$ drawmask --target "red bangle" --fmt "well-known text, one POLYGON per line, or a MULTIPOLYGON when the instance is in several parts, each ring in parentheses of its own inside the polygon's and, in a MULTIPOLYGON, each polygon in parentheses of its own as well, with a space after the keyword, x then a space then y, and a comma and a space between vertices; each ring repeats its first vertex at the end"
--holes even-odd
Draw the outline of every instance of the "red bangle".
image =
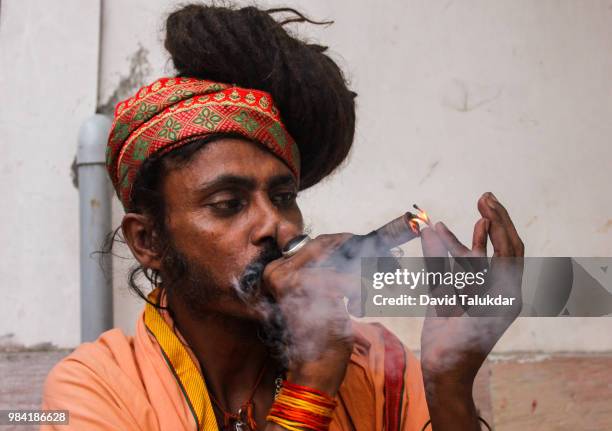
POLYGON ((304 386, 300 385, 284 380, 282 383, 283 388, 292 389, 298 392, 303 392, 312 393, 320 396, 332 402, 335 401, 333 397, 324 392, 317 389, 304 386))
POLYGON ((291 431, 299 431, 305 429, 316 431, 327 431, 331 422, 333 412, 338 402, 329 395, 319 390, 292 383, 285 380, 281 389, 266 418, 268 421, 276 423, 291 431))

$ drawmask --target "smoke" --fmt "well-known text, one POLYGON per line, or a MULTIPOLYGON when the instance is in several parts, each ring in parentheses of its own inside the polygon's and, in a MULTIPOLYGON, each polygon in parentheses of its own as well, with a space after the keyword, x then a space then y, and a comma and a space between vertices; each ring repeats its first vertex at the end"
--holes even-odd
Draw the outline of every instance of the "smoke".
POLYGON ((269 349, 273 357, 287 370, 289 362, 290 333, 287 329, 286 323, 277 303, 271 295, 265 293, 262 287, 262 280, 264 271, 267 264, 283 256, 276 242, 270 241, 264 245, 261 253, 250 263, 246 267, 239 278, 232 279, 232 286, 236 295, 240 300, 254 309, 263 318, 263 326, 258 335, 262 341, 269 349))
MULTIPOLYGON (((278 301, 266 291, 266 286, 262 286, 262 277, 267 264, 281 256, 277 247, 265 248, 257 259, 247 266, 239 278, 235 279, 233 285, 237 296, 261 315, 263 323, 260 338, 284 368, 289 370, 294 362, 303 363, 316 360, 322 356, 332 343, 342 343, 352 337, 351 323, 345 303, 330 295, 330 291, 342 284, 344 297, 361 306, 361 257, 386 257, 377 261, 377 271, 393 272, 402 266, 392 255, 393 251, 381 244, 376 235, 369 234, 364 236, 353 236, 336 246, 327 256, 300 269, 311 274, 309 279, 310 284, 286 293, 278 301)), ((425 373, 432 372, 465 371, 457 368, 466 366, 466 358, 476 356, 484 359, 520 311, 520 302, 516 307, 507 309, 507 315, 491 314, 491 307, 456 307, 456 314, 449 307, 441 308, 432 307, 423 327, 421 353, 425 373)), ((491 294, 511 293, 521 298, 515 290, 521 286, 522 261, 518 259, 497 259, 489 263, 490 275, 487 279, 487 292, 491 294)), ((466 288, 461 291, 470 295, 477 293, 466 288)), ((349 307, 351 314, 361 316, 349 307)), ((445 292, 441 291, 431 296, 439 296, 445 292)), ((455 270, 463 269, 459 266, 452 265, 455 270)), ((481 262, 474 259, 473 266, 481 262)))
MULTIPOLYGON (((242 274, 234 280, 233 286, 237 296, 261 315, 263 324, 260 337, 280 363, 288 370, 294 362, 302 363, 316 360, 324 354, 331 344, 339 344, 352 338, 351 320, 347 312, 346 301, 341 301, 331 293, 341 286, 342 293, 349 302, 357 302, 361 307, 361 257, 386 257, 378 260, 377 271, 392 272, 401 267, 386 243, 374 232, 367 235, 354 235, 342 242, 337 242, 327 255, 297 270, 311 275, 301 280, 298 287, 285 293, 277 301, 262 283, 262 277, 267 264, 282 257, 276 244, 264 248, 261 255, 245 268, 242 274)), ((515 307, 506 308, 506 314, 492 313, 490 307, 477 306, 469 307, 431 307, 423 325, 421 352, 424 373, 458 371, 460 375, 466 371, 459 368, 469 366, 475 375, 482 362, 519 313, 522 305, 519 300, 515 307)), ((487 294, 505 294, 519 298, 523 265, 522 259, 508 259, 497 258, 488 263, 487 294)), ((483 263, 481 259, 474 259, 469 265, 472 269, 483 263)), ((471 296, 482 293, 465 288, 461 292, 471 296)), ((440 291, 431 294, 438 297, 447 292, 440 291)), ((426 258, 429 264, 441 258, 426 258)))
POLYGON ((274 241, 271 240, 265 243, 261 252, 251 263, 247 265, 239 280, 234 280, 233 285, 237 293, 243 301, 248 302, 261 294, 261 283, 264 270, 267 264, 283 256, 278 246, 274 241))
MULTIPOLYGON (((346 341, 352 337, 351 323, 347 312, 346 301, 339 301, 337 296, 332 295, 340 283, 343 295, 353 304, 360 306, 360 291, 361 256, 389 256, 389 250, 380 244, 375 235, 353 236, 330 250, 328 255, 317 262, 312 262, 300 270, 308 273, 309 285, 285 293, 278 303, 262 284, 262 278, 266 265, 282 256, 276 244, 268 244, 257 258, 247 266, 240 276, 235 278, 232 284, 237 297, 257 312, 262 318, 263 324, 260 338, 270 350, 275 358, 287 369, 291 363, 313 361, 320 357, 331 343, 346 341)), ((353 314, 359 315, 357 307, 353 307, 353 314)))
MULTIPOLYGON (((523 258, 495 257, 489 259, 485 285, 481 288, 463 289, 460 294, 473 299, 487 295, 515 298, 511 305, 502 307, 479 304, 464 306, 459 302, 455 305, 439 307, 429 305, 421 336, 421 358, 424 374, 431 373, 435 374, 457 371, 465 372, 459 367, 465 367, 466 360, 477 367, 472 367, 474 377, 481 364, 508 328, 520 314, 522 307, 521 283, 524 265, 523 258)), ((456 289, 452 286, 440 286, 430 287, 430 296, 439 298, 452 295, 456 289)), ((451 265, 455 271, 457 266, 462 270, 465 266, 476 267, 482 264, 482 258, 463 258, 463 265, 451 265)), ((448 258, 437 258, 439 263, 445 261, 446 268, 450 266, 448 258)), ((431 271, 431 264, 427 267, 431 271)))
MULTIPOLYGON (((343 296, 361 305, 361 257, 386 257, 378 260, 377 271, 393 272, 401 266, 386 246, 380 242, 375 234, 353 236, 338 244, 319 260, 298 270, 310 274, 307 285, 288 291, 277 301, 262 283, 262 277, 267 264, 282 257, 276 244, 266 245, 259 257, 246 267, 242 274, 234 280, 233 285, 237 297, 254 309, 262 318, 262 329, 259 336, 282 366, 289 370, 294 362, 302 363, 316 360, 322 356, 332 343, 339 343, 352 337, 351 321, 347 312, 346 301, 340 301, 330 293, 341 284, 343 296)), ((520 311, 520 303, 517 308, 510 308, 507 315, 491 315, 489 307, 458 307, 452 314, 449 308, 430 308, 431 315, 426 318, 423 329, 421 350, 424 372, 452 370, 464 365, 466 356, 477 355, 484 359, 520 311)), ((496 259, 489 268, 493 270, 487 281, 489 294, 512 293, 520 298, 515 289, 520 288, 522 271, 521 261, 496 259)), ((432 293, 432 296, 439 296, 444 292, 432 293)), ((464 288, 466 294, 475 294, 464 288)))

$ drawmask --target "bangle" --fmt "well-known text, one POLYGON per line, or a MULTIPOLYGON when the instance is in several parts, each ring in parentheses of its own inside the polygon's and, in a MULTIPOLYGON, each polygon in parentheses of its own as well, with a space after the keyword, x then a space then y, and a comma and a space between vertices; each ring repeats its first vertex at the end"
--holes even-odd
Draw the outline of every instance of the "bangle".
POLYGON ((337 401, 329 395, 315 389, 291 383, 285 380, 280 391, 273 404, 266 419, 271 422, 278 424, 290 431, 301 431, 305 429, 316 431, 328 431, 334 410, 337 405, 337 401))
MULTIPOLYGON (((479 422, 483 423, 487 429, 488 431, 492 431, 492 429, 491 427, 485 419, 480 416, 478 416, 478 418, 479 422)), ((429 419, 425 424, 422 429, 422 431, 425 431, 428 425, 431 425, 431 419, 429 419)))

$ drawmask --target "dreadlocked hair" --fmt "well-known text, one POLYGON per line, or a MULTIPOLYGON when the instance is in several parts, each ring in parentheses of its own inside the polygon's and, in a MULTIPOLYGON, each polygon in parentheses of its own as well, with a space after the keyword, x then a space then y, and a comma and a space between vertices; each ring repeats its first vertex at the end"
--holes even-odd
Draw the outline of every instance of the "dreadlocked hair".
MULTIPOLYGON (((238 8, 193 4, 182 7, 167 17, 165 46, 179 75, 233 84, 270 93, 288 131, 298 144, 301 158, 300 190, 305 189, 317 183, 336 169, 346 158, 352 145, 355 126, 355 93, 350 90, 338 65, 325 54, 327 47, 302 41, 288 33, 284 25, 291 23, 331 24, 313 21, 294 9, 282 8, 263 10, 253 7, 238 8)), ((147 295, 138 281, 143 277, 153 286, 161 284, 168 288, 185 274, 185 265, 168 254, 168 233, 165 226, 166 212, 161 185, 168 171, 185 166, 197 152, 216 139, 238 137, 231 134, 223 133, 210 135, 160 156, 152 156, 143 163, 132 187, 129 212, 145 214, 151 217, 160 242, 159 246, 164 260, 174 270, 169 279, 162 280, 159 271, 137 265, 130 270, 128 285, 137 295, 149 303, 147 295)), ((119 228, 110 234, 101 254, 112 254, 114 242, 124 242, 119 228)))
POLYGON ((294 9, 282 8, 263 10, 251 6, 242 8, 190 4, 170 14, 167 19, 165 46, 179 75, 234 84, 241 87, 261 90, 270 93, 289 133, 297 143, 301 157, 301 170, 300 189, 311 187, 336 169, 346 158, 352 145, 355 127, 355 93, 350 90, 340 68, 326 53, 327 47, 302 41, 288 33, 284 26, 289 23, 331 24, 328 22, 314 22, 294 9), (285 17, 278 21, 273 16, 285 17))

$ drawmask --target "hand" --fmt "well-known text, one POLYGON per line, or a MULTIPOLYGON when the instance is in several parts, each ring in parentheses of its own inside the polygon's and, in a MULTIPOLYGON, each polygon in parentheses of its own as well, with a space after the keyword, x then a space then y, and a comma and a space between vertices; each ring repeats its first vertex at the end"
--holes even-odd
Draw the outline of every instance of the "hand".
POLYGON ((350 234, 322 235, 312 240, 294 255, 288 258, 280 258, 268 264, 263 273, 263 286, 273 295, 284 318, 290 338, 288 379, 295 383, 319 389, 331 395, 335 395, 344 377, 353 346, 351 321, 346 310, 344 299, 347 291, 355 288, 355 278, 349 274, 337 272, 334 268, 324 264, 326 259, 350 234))
MULTIPOLYGON (((421 361, 424 380, 433 429, 437 430, 454 429, 478 429, 472 398, 472 386, 477 372, 493 347, 520 312, 520 303, 508 309, 506 313, 489 317, 460 317, 464 311, 460 306, 453 310, 443 309, 444 315, 454 317, 425 317, 421 339, 421 361)), ((425 258, 453 256, 463 267, 486 267, 487 235, 491 240, 494 250, 492 262, 487 275, 486 288, 489 294, 507 292, 519 297, 522 278, 522 258, 524 254, 524 246, 506 210, 492 193, 486 193, 478 200, 478 210, 483 217, 475 224, 471 249, 462 244, 443 223, 436 224, 435 228, 427 228, 422 230, 422 245, 425 258)), ((435 264, 441 264, 439 259, 429 259, 435 264)))

